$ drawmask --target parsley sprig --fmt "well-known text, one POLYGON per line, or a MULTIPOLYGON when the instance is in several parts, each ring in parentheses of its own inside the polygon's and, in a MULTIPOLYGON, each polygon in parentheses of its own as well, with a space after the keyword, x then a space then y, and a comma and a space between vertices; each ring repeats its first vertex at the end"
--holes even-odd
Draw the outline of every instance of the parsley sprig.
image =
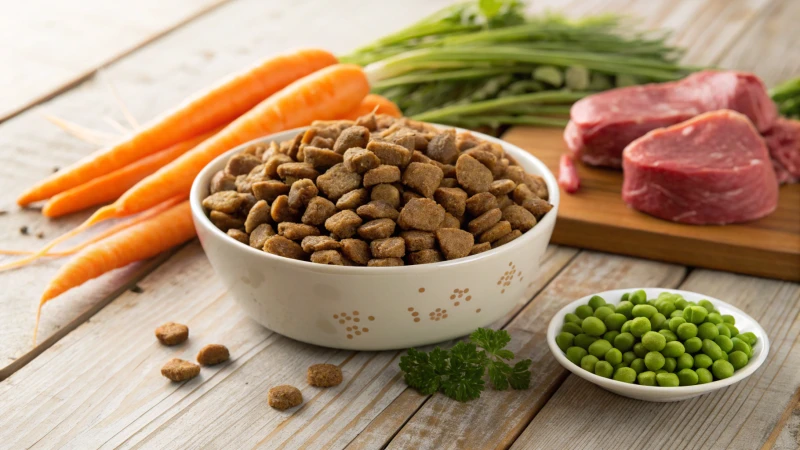
POLYGON ((521 360, 512 366, 507 362, 514 358, 514 353, 504 347, 512 340, 507 331, 480 328, 471 334, 469 342, 461 341, 448 350, 437 347, 428 353, 412 348, 400 360, 400 366, 407 384, 427 396, 440 391, 449 397, 462 402, 478 398, 485 387, 484 378, 487 374, 492 385, 498 390, 506 390, 510 387, 517 390, 529 388, 531 359, 521 360))

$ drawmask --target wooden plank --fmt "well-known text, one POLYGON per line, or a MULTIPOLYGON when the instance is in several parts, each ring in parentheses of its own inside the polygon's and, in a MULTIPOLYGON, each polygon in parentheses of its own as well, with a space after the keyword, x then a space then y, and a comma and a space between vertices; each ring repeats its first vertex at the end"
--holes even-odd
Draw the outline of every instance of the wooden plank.
POLYGON ((0 66, 7 69, 0 72, 0 122, 37 103, 53 96, 89 77, 99 68, 150 42, 228 0, 186 0, 172 1, 146 0, 133 3, 96 0, 85 0, 78 4, 56 0, 35 0, 16 3, 0 17, 0 40, 3 44, 3 50, 0 54, 0 66))
POLYGON ((399 408, 389 406, 385 414, 378 416, 368 429, 351 443, 350 448, 378 448, 388 443, 388 448, 455 448, 461 446, 476 448, 501 448, 509 446, 559 385, 567 373, 550 354, 545 338, 547 325, 552 315, 566 303, 588 294, 622 286, 677 286, 686 271, 683 267, 583 251, 530 303, 505 327, 512 335, 512 349, 519 358, 532 358, 534 368, 530 390, 500 392, 487 389, 479 399, 466 403, 460 403, 439 394, 432 396, 417 409, 418 405, 401 397, 400 401, 411 407, 404 411, 410 419, 396 435, 392 426, 398 424, 399 408))
POLYGON ((612 394, 572 374, 528 426, 512 448, 526 448, 533 445, 550 448, 662 448, 666 441, 674 448, 727 448, 748 449, 757 448, 764 444, 787 410, 792 411, 800 383, 800 302, 800 284, 701 270, 696 270, 690 275, 680 288, 702 293, 727 301, 752 315, 768 331, 771 347, 767 360, 759 370, 746 380, 715 392, 687 401, 671 403, 653 403, 634 400, 612 394))
MULTIPOLYGON (((386 32, 384 21, 373 19, 385 13, 394 17, 393 26, 402 26, 442 6, 446 0, 425 1, 413 9, 397 4, 390 6, 374 3, 365 7, 355 0, 341 1, 335 9, 320 6, 319 0, 297 0, 288 9, 283 2, 266 3, 255 0, 240 0, 222 6, 108 67, 103 77, 113 81, 120 96, 137 119, 144 121, 175 105, 188 96, 233 71, 239 70, 270 54, 301 46, 321 46, 335 52, 344 52, 386 32), (329 35, 306 31, 324 29, 332 23, 346 23, 360 32, 329 35)), ((35 210, 19 210, 13 206, 15 197, 26 187, 52 172, 54 166, 63 167, 94 150, 95 146, 71 138, 42 119, 42 113, 54 114, 93 128, 109 129, 103 119, 110 116, 124 122, 116 103, 102 80, 94 78, 54 99, 0 124, 0 209, 10 212, 0 217, 0 248, 35 250, 44 242, 34 236, 42 231, 47 239, 57 236, 81 222, 88 214, 77 214, 55 221, 45 219, 35 210), (24 237, 19 231, 24 225, 31 231, 24 237)), ((0 380, 8 375, 78 324, 110 299, 120 288, 145 273, 131 267, 94 281, 51 302, 45 308, 39 335, 42 342, 36 349, 31 346, 34 315, 43 284, 52 277, 62 260, 48 260, 34 266, 0 274, 0 291, 14 294, 0 296, 0 380)))
MULTIPOLYGON (((554 243, 689 265, 792 280, 800 280, 800 184, 785 185, 780 188, 779 206, 777 210, 765 218, 748 223, 719 226, 693 226, 664 221, 629 208, 621 199, 622 172, 578 164, 577 168, 581 179, 581 189, 575 194, 563 195, 559 208, 557 225, 552 239, 554 243)), ((504 135, 504 139, 525 149, 543 161, 554 173, 558 172, 559 159, 566 150, 561 130, 524 127, 515 127, 504 135)))
MULTIPOLYGON (((299 343, 274 334, 252 322, 225 292, 196 242, 179 251, 169 262, 139 283, 144 293, 127 292, 35 360, 0 384, 0 396, 5 414, 0 416, 0 440, 13 447, 110 447, 193 446, 254 445, 261 442, 292 448, 321 445, 344 447, 406 388, 396 363, 400 352, 362 353, 332 350, 299 343), (232 353, 232 362, 202 371, 200 377, 183 384, 170 383, 159 374, 159 367, 172 356, 192 360, 200 347, 211 342, 227 345, 232 353), (320 361, 342 365, 346 381, 340 387, 324 390, 305 385, 305 368, 320 361), (302 408, 284 413, 269 408, 265 401, 268 388, 285 382, 302 388, 306 401, 302 408), (152 335, 154 327, 170 319, 190 326, 190 340, 184 345, 169 348, 159 345, 152 335)), ((547 252, 539 278, 529 288, 537 291, 558 273, 575 254, 575 250, 552 247, 547 252)))

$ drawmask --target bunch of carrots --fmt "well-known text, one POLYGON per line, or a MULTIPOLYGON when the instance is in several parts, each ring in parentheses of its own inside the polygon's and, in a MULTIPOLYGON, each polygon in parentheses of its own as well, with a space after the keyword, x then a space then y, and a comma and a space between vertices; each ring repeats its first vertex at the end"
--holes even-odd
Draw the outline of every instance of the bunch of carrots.
POLYGON ((401 111, 389 100, 369 93, 370 87, 364 72, 358 66, 338 63, 336 57, 324 50, 306 49, 267 58, 255 66, 222 80, 210 88, 195 95, 115 145, 100 150, 50 176, 24 192, 17 200, 20 207, 48 199, 42 211, 46 217, 56 217, 108 202, 82 224, 29 255, 1 266, 0 271, 20 267, 46 255, 55 256, 74 255, 59 271, 46 287, 38 306, 36 320, 37 330, 43 304, 59 295, 107 272, 153 256, 195 237, 188 199, 190 188, 197 174, 213 159, 234 147, 263 136, 310 124, 316 120, 351 119, 374 112, 399 116, 401 111), (64 252, 48 253, 54 246, 108 219, 126 219, 98 235, 64 252))

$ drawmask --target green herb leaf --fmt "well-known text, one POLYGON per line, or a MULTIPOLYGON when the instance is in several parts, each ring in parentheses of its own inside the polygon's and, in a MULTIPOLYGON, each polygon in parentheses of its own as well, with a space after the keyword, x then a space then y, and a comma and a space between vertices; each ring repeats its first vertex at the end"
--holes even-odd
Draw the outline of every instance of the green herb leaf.
MULTIPOLYGON (((480 328, 470 335, 470 340, 487 351, 491 355, 499 356, 498 354, 511 340, 509 333, 505 330, 496 330, 480 328)), ((504 357, 504 359, 509 359, 513 358, 513 353, 507 350, 505 350, 511 357, 504 357)))
POLYGON ((509 382, 512 388, 516 390, 528 389, 530 384, 531 373, 529 369, 532 362, 530 359, 525 359, 515 364, 509 378, 509 382))

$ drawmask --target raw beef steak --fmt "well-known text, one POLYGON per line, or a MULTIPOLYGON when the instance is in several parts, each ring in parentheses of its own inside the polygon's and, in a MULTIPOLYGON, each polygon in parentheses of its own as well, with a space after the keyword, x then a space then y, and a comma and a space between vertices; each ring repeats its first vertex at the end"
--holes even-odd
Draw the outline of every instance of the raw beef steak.
POLYGON ((702 113, 722 109, 731 109, 746 115, 760 132, 768 130, 777 118, 777 111, 762 81, 753 74, 730 71, 702 71, 689 76, 680 81, 622 88, 604 92, 587 97, 575 103, 570 112, 571 119, 565 131, 565 140, 573 156, 588 164, 620 168, 623 149, 634 140, 655 129, 676 124, 702 113))
POLYGON ((624 183, 622 193, 623 200, 635 209, 666 220, 690 224, 724 224, 754 220, 770 214, 777 206, 778 186, 764 141, 746 116, 730 110, 721 110, 704 114, 674 126, 652 131, 628 145, 623 152, 624 183))
POLYGON ((777 120, 772 128, 764 134, 764 138, 767 144, 769 150, 779 183, 795 183, 800 181, 800 121, 781 118, 777 120))

